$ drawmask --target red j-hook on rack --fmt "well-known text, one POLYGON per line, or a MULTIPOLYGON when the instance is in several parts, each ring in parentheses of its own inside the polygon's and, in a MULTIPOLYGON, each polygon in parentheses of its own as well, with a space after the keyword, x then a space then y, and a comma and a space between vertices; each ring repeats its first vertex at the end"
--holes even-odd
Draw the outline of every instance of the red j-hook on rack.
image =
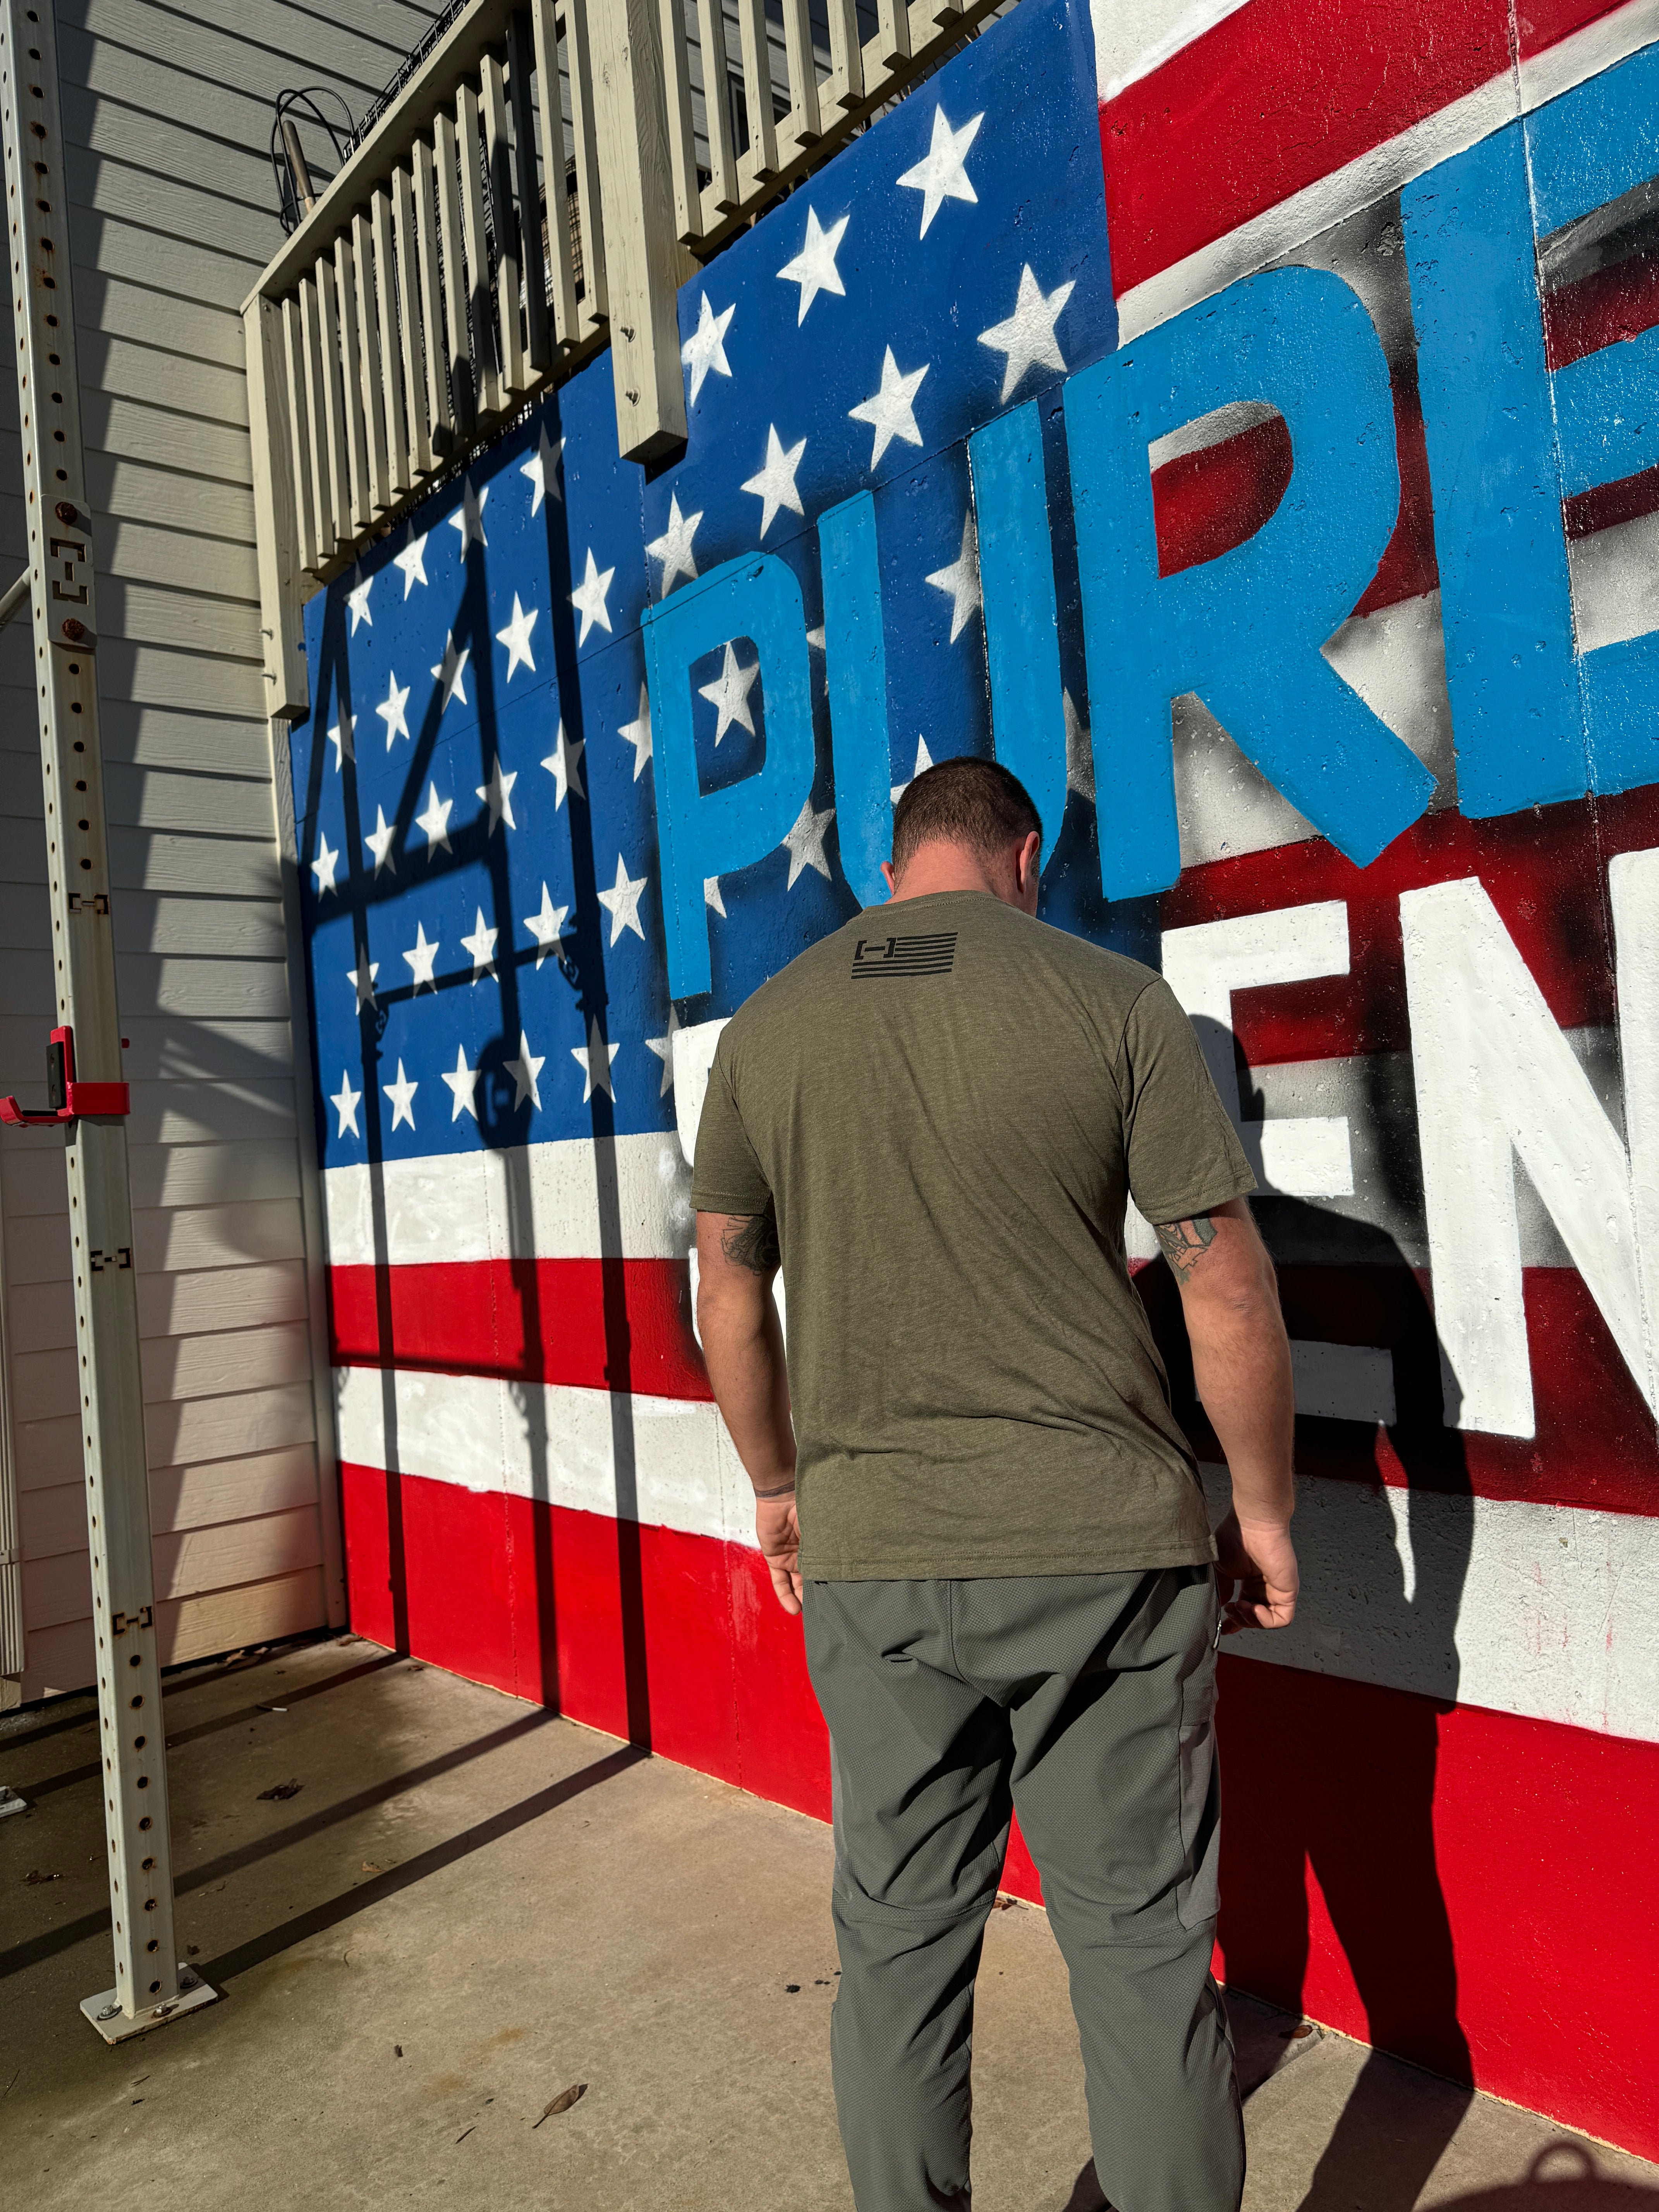
POLYGON ((63 1025, 50 1032, 47 1078, 49 1111, 33 1114, 22 1109, 15 1097, 0 1097, 0 1122, 18 1127, 70 1122, 88 1115, 127 1115, 131 1111, 128 1084, 77 1080, 75 1072, 73 1030, 63 1025))

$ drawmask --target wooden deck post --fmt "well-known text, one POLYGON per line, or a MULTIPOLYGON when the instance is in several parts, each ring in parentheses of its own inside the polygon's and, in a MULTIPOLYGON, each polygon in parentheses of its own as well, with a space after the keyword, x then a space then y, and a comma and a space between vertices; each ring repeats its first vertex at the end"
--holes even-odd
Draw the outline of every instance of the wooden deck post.
POLYGON ((621 452, 641 462, 661 459, 685 442, 684 391, 679 349, 677 295, 684 265, 678 239, 659 14, 650 0, 589 0, 587 20, 591 40, 611 339, 621 452))

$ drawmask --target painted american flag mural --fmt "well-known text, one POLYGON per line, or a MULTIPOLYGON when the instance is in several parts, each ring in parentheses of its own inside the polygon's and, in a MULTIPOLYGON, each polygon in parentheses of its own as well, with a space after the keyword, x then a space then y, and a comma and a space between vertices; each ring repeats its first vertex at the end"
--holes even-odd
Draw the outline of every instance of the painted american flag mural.
MULTIPOLYGON (((313 714, 293 733, 355 1625, 775 1798, 826 1814, 828 1761, 798 1647, 753 1553, 748 1488, 710 1401, 691 1327, 688 1155, 717 1024, 793 954, 871 898, 893 797, 928 759, 993 749, 1031 785, 1049 832, 1043 916, 1163 967, 1186 1006, 1256 1164, 1297 1363, 1304 1614, 1225 1669, 1231 1830, 1221 1947, 1233 1981, 1652 2154, 1654 2044, 1632 1929, 1654 1917, 1650 1826, 1659 1806, 1659 1457, 1655 1445, 1659 1182, 1659 304, 1651 195, 1659 158, 1659 9, 1626 6, 1102 5, 1026 0, 683 289, 689 448, 652 477, 618 459, 605 362, 505 437, 309 610, 313 714)), ((1185 1371, 1172 1286, 1156 1264, 1139 1273, 1200 1454, 1214 1451, 1185 1371)))

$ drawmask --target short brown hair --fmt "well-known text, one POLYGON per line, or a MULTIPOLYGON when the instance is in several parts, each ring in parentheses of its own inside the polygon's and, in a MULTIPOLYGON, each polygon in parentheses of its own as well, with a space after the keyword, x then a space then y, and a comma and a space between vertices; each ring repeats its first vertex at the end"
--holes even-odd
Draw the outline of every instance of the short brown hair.
POLYGON ((892 864, 895 874, 901 874, 921 847, 935 841, 966 847, 987 862, 1033 832, 1042 835, 1041 818, 1025 787, 1005 767, 992 760, 966 757, 950 759, 930 767, 909 783, 898 802, 894 814, 892 864))

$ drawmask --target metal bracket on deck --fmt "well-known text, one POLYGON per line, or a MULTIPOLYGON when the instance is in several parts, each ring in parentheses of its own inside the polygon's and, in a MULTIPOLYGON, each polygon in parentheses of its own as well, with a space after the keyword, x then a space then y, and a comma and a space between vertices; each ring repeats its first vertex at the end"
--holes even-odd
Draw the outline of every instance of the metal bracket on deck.
POLYGON ((216 2002, 221 1994, 181 1960, 177 1968, 178 1995, 160 2002, 139 2008, 130 2014, 124 2011, 120 1993, 114 1989, 82 2001, 80 2009, 106 2043, 116 2045, 179 2016, 216 2002))
MULTIPOLYGON (((127 1115, 131 1110, 128 1084, 77 1080, 75 1073, 73 1030, 63 1025, 52 1030, 48 1050, 48 1111, 31 1114, 21 1109, 15 1097, 0 1097, 0 1122, 18 1127, 71 1122, 84 1115, 127 1115)), ((130 1252, 116 1256, 116 1264, 131 1265, 130 1252)), ((101 1263, 105 1255, 94 1255, 94 1266, 101 1263)), ((100 910, 107 912, 107 899, 103 899, 100 910)))

